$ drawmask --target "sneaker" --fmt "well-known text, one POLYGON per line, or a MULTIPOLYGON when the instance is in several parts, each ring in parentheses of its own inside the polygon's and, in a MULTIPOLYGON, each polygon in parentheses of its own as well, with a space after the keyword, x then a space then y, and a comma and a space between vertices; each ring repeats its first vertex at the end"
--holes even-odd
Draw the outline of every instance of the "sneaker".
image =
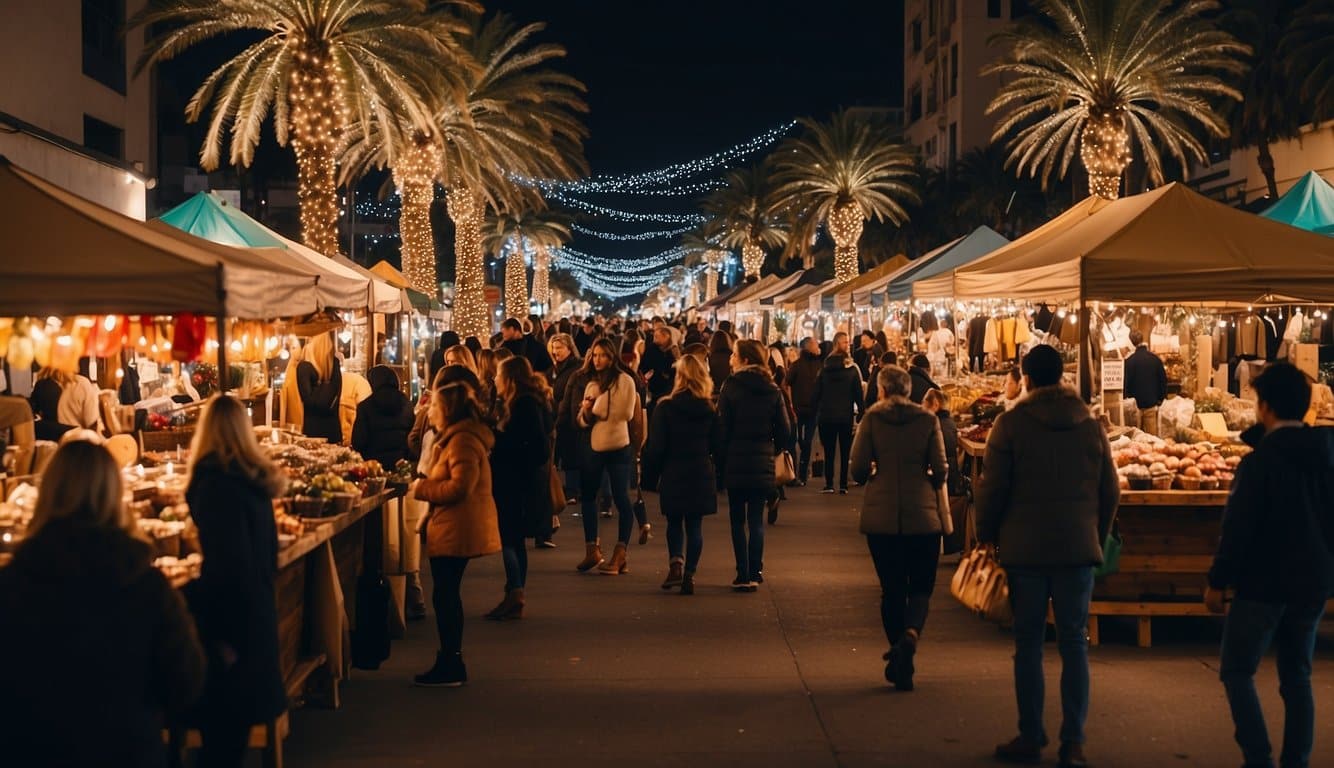
POLYGON ((1041 764, 1041 758, 1042 744, 1031 742, 1020 736, 1005 744, 998 745, 995 749, 994 755, 997 760, 1001 762, 1016 764, 1041 764))
POLYGON ((680 587, 680 595, 693 595, 695 591, 694 575, 690 573, 686 573, 683 577, 680 587))
POLYGON ((1088 764, 1082 748, 1082 744, 1070 742, 1063 742, 1058 753, 1058 768, 1087 768, 1088 764))
POLYGON ((825 486, 821 491, 822 494, 831 494, 835 493, 835 489, 831 486, 825 486))
POLYGON ((733 591, 738 592, 745 592, 752 591, 753 583, 747 578, 738 575, 731 584, 733 591))
POLYGON ((914 688, 913 676, 915 671, 913 661, 917 647, 917 639, 913 634, 905 634, 895 647, 893 657, 893 684, 898 691, 911 692, 914 688))
POLYGON ((653 537, 651 524, 645 523, 640 526, 639 545, 646 545, 653 537))
POLYGON ((466 666, 463 662, 460 654, 447 655, 443 653, 438 653, 435 664, 430 670, 414 677, 414 684, 419 687, 460 687, 466 684, 467 680, 466 666))
POLYGON ((580 502, 575 498, 567 498, 566 502, 566 506, 575 506, 580 502))
POLYGON ((537 542, 536 548, 541 549, 554 549, 559 546, 549 539, 537 542))
POLYGON ((606 509, 601 512, 601 517, 609 519, 613 517, 614 515, 611 509, 606 509))
POLYGON ((757 585, 764 583, 764 578, 762 572, 757 572, 754 578, 751 579, 751 583, 757 585))
POLYGON ((848 488, 840 488, 838 492, 839 495, 847 495, 849 491, 848 492, 848 488))

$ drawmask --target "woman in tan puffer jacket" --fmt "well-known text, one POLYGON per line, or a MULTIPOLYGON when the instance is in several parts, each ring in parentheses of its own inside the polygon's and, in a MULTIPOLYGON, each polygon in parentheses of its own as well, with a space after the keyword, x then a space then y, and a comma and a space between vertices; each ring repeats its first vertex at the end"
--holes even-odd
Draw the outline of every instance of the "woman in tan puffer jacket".
POLYGON ((431 687, 458 687, 468 680, 461 654, 463 611, 460 589, 463 573, 471 558, 498 553, 501 549, 497 510, 492 494, 492 481, 488 454, 495 441, 491 429, 483 419, 481 406, 477 399, 478 379, 462 365, 443 368, 430 402, 430 419, 437 435, 433 448, 435 454, 428 476, 416 482, 415 497, 432 505, 425 520, 426 544, 434 585, 432 598, 441 643, 434 668, 415 678, 416 685, 431 687))

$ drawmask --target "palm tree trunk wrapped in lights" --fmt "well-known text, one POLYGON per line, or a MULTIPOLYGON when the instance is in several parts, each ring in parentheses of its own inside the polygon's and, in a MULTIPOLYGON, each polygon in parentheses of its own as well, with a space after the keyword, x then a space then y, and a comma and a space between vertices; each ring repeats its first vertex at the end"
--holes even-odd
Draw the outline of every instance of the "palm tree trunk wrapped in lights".
POLYGON ((430 136, 418 133, 411 146, 393 167, 393 174, 401 196, 400 227, 403 271, 414 289, 429 296, 436 297, 439 291, 436 270, 436 254, 430 212, 435 196, 434 181, 439 171, 442 152, 430 136))
POLYGON ((547 248, 543 246, 537 246, 535 256, 531 303, 545 308, 550 303, 551 297, 549 276, 550 264, 550 254, 547 248))
POLYGON ((859 271, 859 252, 858 243, 864 227, 864 216, 860 206, 855 201, 849 201, 833 208, 828 217, 828 228, 831 236, 835 242, 835 252, 834 263, 836 280, 841 283, 857 278, 859 271))
POLYGON ((453 311, 453 329, 463 338, 474 337, 485 340, 491 335, 491 325, 485 300, 485 278, 481 231, 484 209, 483 199, 467 187, 455 187, 446 193, 447 212, 455 225, 456 284, 453 311))
POLYGON ((1129 143, 1129 135, 1122 110, 1118 109, 1108 113, 1091 111, 1081 136, 1080 156, 1089 176, 1089 193, 1108 200, 1114 200, 1119 197, 1122 173, 1132 160, 1129 143))
POLYGON ((706 255, 705 284, 705 301, 711 300, 717 296, 718 282, 728 252, 720 250, 709 250, 706 255))
POLYGON ((298 169, 298 193, 303 242, 314 249, 329 256, 340 253, 337 228, 339 217, 336 158, 347 116, 339 78, 333 76, 332 63, 323 51, 302 51, 297 54, 298 62, 292 73, 290 88, 292 142, 298 169))
POLYGON ((765 256, 764 248, 752 241, 747 241, 742 246, 742 260, 743 274, 744 278, 759 277, 765 256))
POLYGON ((506 256, 506 263, 504 301, 505 313, 507 317, 516 318, 526 318, 528 314, 528 289, 526 275, 525 252, 525 243, 521 237, 516 247, 511 249, 506 256))

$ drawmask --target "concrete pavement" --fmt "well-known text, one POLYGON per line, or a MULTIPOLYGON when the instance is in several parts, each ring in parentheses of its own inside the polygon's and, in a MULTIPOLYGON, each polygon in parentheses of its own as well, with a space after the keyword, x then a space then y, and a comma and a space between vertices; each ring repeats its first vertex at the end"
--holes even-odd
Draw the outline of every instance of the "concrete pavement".
MULTIPOLYGON (((375 766, 831 766, 989 766, 992 747, 1016 733, 1008 634, 967 614, 947 593, 953 558, 943 566, 917 663, 916 691, 897 694, 882 679, 885 639, 878 623, 878 588, 863 538, 856 533, 857 490, 843 498, 803 488, 790 492, 777 525, 768 530, 764 583, 756 594, 734 594, 726 587, 734 574, 725 509, 705 522, 705 551, 695 597, 659 591, 668 560, 653 495, 646 495, 657 537, 646 546, 630 545, 630 574, 617 577, 577 574, 573 567, 583 553, 578 519, 566 516, 556 550, 531 551, 527 619, 499 624, 478 618, 499 600, 504 580, 499 556, 473 562, 465 578, 467 688, 444 690, 413 688, 410 678, 430 665, 436 643, 433 621, 414 624, 379 672, 355 672, 344 685, 342 710, 294 712, 286 754, 289 765, 352 768, 375 766)), ((1217 669, 1218 623, 1212 620, 1158 620, 1153 650, 1133 647, 1134 627, 1103 620, 1103 646, 1093 650, 1088 754, 1095 767, 1240 765, 1217 669)), ((1334 765, 1334 653, 1334 633, 1324 632, 1315 672, 1319 732, 1313 766, 1334 765)), ((1271 659, 1261 669, 1260 683, 1275 742, 1281 741, 1281 704, 1271 659)), ((1047 726, 1053 736, 1059 728, 1058 662, 1054 643, 1048 643, 1047 726)), ((602 520, 604 536, 614 537, 613 520, 602 520)))

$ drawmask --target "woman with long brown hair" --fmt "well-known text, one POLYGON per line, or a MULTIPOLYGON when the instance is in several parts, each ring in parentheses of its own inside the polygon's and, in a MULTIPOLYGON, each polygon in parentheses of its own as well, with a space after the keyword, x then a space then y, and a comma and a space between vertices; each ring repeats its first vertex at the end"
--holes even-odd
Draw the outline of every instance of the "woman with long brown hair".
POLYGON ((721 438, 718 416, 711 402, 713 387, 704 362, 688 354, 675 363, 674 390, 653 411, 648 440, 643 453, 643 482, 646 489, 658 489, 662 513, 667 517, 667 539, 669 554, 669 573, 662 586, 665 591, 680 586, 681 594, 689 595, 694 593, 694 578, 703 548, 702 517, 717 513, 715 465, 721 438))
MULTIPOLYGON (((183 713, 203 688, 205 659, 183 599, 153 564, 154 548, 140 539, 122 498, 123 486, 119 469, 105 447, 76 440, 60 447, 43 473, 39 497, 27 533, 9 564, 0 571, 0 691, 4 691, 4 756, 8 765, 92 765, 147 766, 167 763, 161 732, 167 715, 183 713)), ((205 732, 206 748, 218 743, 213 732, 205 732)))
POLYGON ((544 518, 550 520, 549 468, 552 452, 551 438, 554 422, 551 403, 551 391, 544 376, 535 373, 526 358, 516 356, 502 362, 496 381, 498 401, 495 443, 491 456, 493 491, 497 509, 506 577, 505 599, 485 617, 495 620, 517 619, 523 617, 528 566, 526 539, 536 534, 544 518))
POLYGON ((499 552, 501 544, 488 455, 495 441, 476 393, 480 385, 474 373, 460 366, 445 366, 438 375, 430 404, 430 420, 436 433, 433 462, 428 476, 418 480, 413 495, 432 505, 423 523, 434 585, 432 597, 441 647, 432 668, 413 680, 422 687, 456 687, 467 683, 467 671, 462 658, 463 606, 460 590, 462 577, 470 559, 499 552))
POLYGON ((287 701, 279 657, 278 620, 274 586, 277 569, 277 536, 271 500, 286 488, 285 478, 259 447, 245 406, 233 397, 222 395, 210 400, 201 417, 191 446, 190 479, 185 496, 199 534, 204 563, 199 580, 192 586, 191 601, 210 662, 208 680, 198 714, 204 741, 201 765, 240 765, 252 724, 267 722, 286 709, 287 701))
POLYGON ((568 505, 573 503, 578 490, 579 442, 577 436, 578 428, 571 418, 562 418, 561 404, 564 400, 571 380, 576 376, 583 363, 576 342, 569 334, 558 333, 548 341, 548 350, 555 364, 549 373, 552 377, 553 399, 557 409, 555 457, 562 472, 563 484, 568 505))

